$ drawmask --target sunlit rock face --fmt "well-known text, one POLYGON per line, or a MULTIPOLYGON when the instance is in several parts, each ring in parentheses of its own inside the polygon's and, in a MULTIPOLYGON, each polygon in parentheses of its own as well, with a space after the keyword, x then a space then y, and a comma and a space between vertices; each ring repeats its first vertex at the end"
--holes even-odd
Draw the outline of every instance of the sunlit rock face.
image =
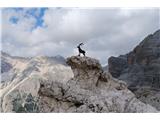
POLYGON ((6 71, 7 70, 4 70, 3 66, 1 66, 1 71, 5 71, 3 72, 1 74, 0 92, 1 104, 1 112, 41 112, 39 102, 41 100, 39 95, 38 92, 40 88, 41 83, 43 82, 52 84, 52 81, 57 81, 65 83, 66 82, 73 77, 73 75, 72 71, 69 66, 67 66, 64 58, 59 56, 53 57, 39 56, 31 58, 26 58, 14 57, 9 55, 5 53, 2 53, 1 59, 5 62, 9 63, 12 67, 6 71))
POLYGON ((139 99, 146 103, 148 103, 160 110, 160 30, 158 30, 153 34, 151 34, 147 36, 144 40, 129 53, 125 55, 122 55, 118 57, 110 57, 108 61, 109 67, 109 72, 116 78, 123 80, 127 83, 129 89, 133 91, 139 99))
MULTIPOLYGON (((71 66, 72 69, 74 74, 74 78, 81 87, 88 89, 93 89, 98 85, 98 81, 102 79, 102 78, 106 79, 104 78, 104 74, 101 66, 98 60, 89 58, 90 57, 81 57, 77 56, 73 56, 67 59, 67 63, 71 66)), ((107 81, 107 79, 105 80, 102 81, 107 81)))
POLYGON ((53 59, 47 58, 49 57, 40 56, 28 59, 24 59, 14 58, 10 55, 7 59, 13 67, 8 71, 1 74, 8 74, 12 73, 15 74, 10 77, 12 78, 5 81, 7 77, 3 77, 3 84, 0 90, 1 96, 1 112, 27 112, 31 113, 36 112, 78 112, 82 113, 87 112, 99 112, 97 113, 106 112, 158 112, 155 108, 138 100, 132 92, 127 89, 125 82, 118 80, 114 78, 108 73, 103 71, 101 66, 98 60, 88 57, 84 57, 74 56, 67 58, 66 63, 62 63, 62 61, 59 63, 53 59))
POLYGON ((43 100, 46 99, 50 98, 50 102, 53 98, 54 100, 52 106, 52 112, 157 112, 157 110, 149 105, 143 103, 137 99, 136 99, 134 94, 128 90, 125 83, 116 79, 112 78, 112 76, 108 73, 103 72, 101 65, 100 65, 98 60, 92 58, 86 57, 73 56, 68 58, 67 59, 67 64, 70 65, 73 71, 74 75, 75 76, 71 79, 65 84, 62 82, 54 82, 51 84, 47 83, 41 83, 41 86, 39 92, 39 96, 43 96, 43 100))

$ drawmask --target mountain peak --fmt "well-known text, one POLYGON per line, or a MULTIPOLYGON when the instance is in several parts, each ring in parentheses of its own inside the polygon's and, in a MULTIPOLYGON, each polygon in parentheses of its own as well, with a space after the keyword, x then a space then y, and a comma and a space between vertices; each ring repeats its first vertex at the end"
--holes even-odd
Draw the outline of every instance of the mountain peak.
POLYGON ((68 66, 69 64, 70 66, 75 68, 75 67, 79 68, 92 69, 92 70, 95 69, 101 69, 102 68, 98 60, 96 59, 84 56, 84 57, 77 56, 73 56, 68 58, 67 59, 68 66))
POLYGON ((138 46, 146 47, 155 48, 155 47, 160 46, 160 29, 158 30, 152 34, 151 34, 144 38, 144 39, 138 46))
POLYGON ((160 93, 159 95, 160 87, 160 39, 160 29, 158 30, 152 34, 149 35, 138 45, 132 51, 125 55, 123 55, 124 57, 122 58, 121 56, 117 57, 110 57, 108 60, 109 68, 109 72, 116 78, 123 80, 127 83, 129 89, 133 91, 143 102, 151 104, 159 110, 160 110, 160 103, 159 105, 160 97, 159 99, 160 93), (148 94, 143 96, 143 93, 144 95, 146 91, 150 91, 148 94), (151 100, 154 99, 156 100, 151 100))

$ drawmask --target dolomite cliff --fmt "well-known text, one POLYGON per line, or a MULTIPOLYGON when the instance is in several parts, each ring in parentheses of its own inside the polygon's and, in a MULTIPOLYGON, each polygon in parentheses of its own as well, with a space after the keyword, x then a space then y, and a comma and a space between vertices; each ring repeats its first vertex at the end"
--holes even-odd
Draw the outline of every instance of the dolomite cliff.
POLYGON ((108 61, 109 72, 113 75, 112 76, 118 79, 122 80, 126 82, 129 89, 136 94, 136 97, 142 101, 151 105, 155 107, 159 110, 160 110, 160 30, 158 30, 154 33, 149 35, 138 45, 132 51, 125 55, 121 55, 118 57, 110 57, 108 61))
POLYGON ((67 58, 66 63, 70 66, 60 63, 54 62, 46 57, 38 57, 26 60, 21 60, 14 58, 14 59, 10 56, 4 56, 3 59, 6 63, 10 62, 9 69, 3 70, 3 74, 9 74, 11 79, 7 77, 1 77, 3 81, 1 84, 0 94, 1 96, 1 112, 68 112, 66 113, 74 112, 78 112, 82 113, 87 112, 96 112, 100 113, 109 112, 116 112, 120 113, 133 112, 158 112, 155 108, 138 100, 135 96, 131 91, 127 89, 125 82, 118 80, 114 78, 108 73, 103 71, 101 66, 98 60, 88 57, 84 57, 74 56, 67 58), (19 65, 16 64, 21 64, 21 68, 19 65), (5 81, 6 78, 7 78, 9 80, 5 81))

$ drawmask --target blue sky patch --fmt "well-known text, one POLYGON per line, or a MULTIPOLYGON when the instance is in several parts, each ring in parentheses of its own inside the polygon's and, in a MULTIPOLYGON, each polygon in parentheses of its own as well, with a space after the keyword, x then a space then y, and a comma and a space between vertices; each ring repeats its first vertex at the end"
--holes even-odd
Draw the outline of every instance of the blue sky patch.
POLYGON ((34 17, 36 19, 36 23, 33 29, 36 29, 38 27, 43 27, 43 21, 44 23, 43 17, 45 13, 45 11, 49 8, 31 8, 30 10, 26 11, 26 16, 29 17, 34 17))
MULTIPOLYGON (((17 12, 23 12, 24 10, 25 14, 24 12, 24 17, 28 18, 32 17, 36 19, 36 23, 32 29, 31 27, 31 30, 36 29, 38 27, 45 27, 43 25, 44 19, 43 21, 43 17, 45 13, 45 11, 49 8, 31 8, 25 11, 25 8, 11 8, 17 12)), ((13 23, 13 24, 17 24, 19 20, 20 19, 16 16, 11 16, 13 17, 10 17, 9 21, 13 23)))
POLYGON ((17 17, 13 16, 8 20, 14 24, 17 24, 19 19, 17 17))

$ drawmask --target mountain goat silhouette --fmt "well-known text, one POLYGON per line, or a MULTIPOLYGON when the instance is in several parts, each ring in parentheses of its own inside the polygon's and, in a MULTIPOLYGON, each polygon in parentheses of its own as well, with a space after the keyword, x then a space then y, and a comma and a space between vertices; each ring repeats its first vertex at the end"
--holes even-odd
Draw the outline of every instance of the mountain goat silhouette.
POLYGON ((82 43, 80 43, 77 47, 79 52, 78 56, 80 56, 81 53, 82 55, 83 53, 84 57, 86 52, 85 51, 81 49, 81 45, 85 45, 82 43))

